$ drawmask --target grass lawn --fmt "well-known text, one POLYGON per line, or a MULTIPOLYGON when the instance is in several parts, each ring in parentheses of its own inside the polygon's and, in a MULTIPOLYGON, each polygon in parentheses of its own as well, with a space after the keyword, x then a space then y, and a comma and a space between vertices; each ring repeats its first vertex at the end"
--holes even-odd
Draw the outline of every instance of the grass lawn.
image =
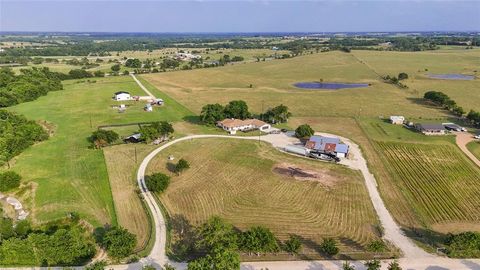
POLYGON ((341 253, 354 257, 363 251, 366 244, 379 237, 375 227, 378 221, 370 201, 360 173, 338 165, 297 158, 280 152, 268 145, 252 141, 220 139, 199 139, 177 144, 160 153, 149 165, 146 173, 161 172, 172 175, 171 183, 165 194, 160 194, 160 200, 168 210, 173 228, 173 252, 181 235, 188 235, 191 230, 190 226, 197 226, 213 215, 218 215, 233 223, 238 228, 242 230, 254 225, 262 225, 268 227, 282 240, 287 239, 289 234, 296 234, 302 237, 304 245, 303 258, 320 258, 318 247, 324 237, 335 237, 339 242, 341 253), (323 176, 314 180, 300 180, 278 172, 274 169, 282 164, 287 164, 316 172, 323 176), (184 158, 190 162, 190 169, 179 176, 172 174, 168 169, 167 155, 173 155, 176 160, 184 158))
POLYGON ((33 146, 17 157, 13 169, 21 174, 24 182, 32 182, 36 183, 34 190, 30 195, 31 205, 27 205, 27 209, 32 211, 32 217, 35 223, 46 222, 63 216, 68 212, 75 211, 80 213, 83 217, 96 226, 107 224, 117 223, 117 219, 106 167, 103 151, 90 149, 86 138, 100 125, 164 120, 177 122, 190 115, 189 111, 172 100, 166 100, 166 105, 149 113, 143 112, 143 102, 124 102, 131 105, 125 113, 118 113, 116 109, 112 109, 110 105, 119 104, 111 99, 114 92, 121 90, 129 91, 133 95, 143 95, 143 92, 130 77, 112 77, 110 78, 97 79, 97 83, 89 83, 73 81, 64 82, 65 90, 51 93, 32 102, 24 103, 8 109, 25 115, 28 119, 45 120, 53 124, 56 128, 55 133, 48 141, 33 146))
POLYGON ((480 160, 480 142, 478 141, 473 141, 467 144, 467 146, 468 150, 480 160))

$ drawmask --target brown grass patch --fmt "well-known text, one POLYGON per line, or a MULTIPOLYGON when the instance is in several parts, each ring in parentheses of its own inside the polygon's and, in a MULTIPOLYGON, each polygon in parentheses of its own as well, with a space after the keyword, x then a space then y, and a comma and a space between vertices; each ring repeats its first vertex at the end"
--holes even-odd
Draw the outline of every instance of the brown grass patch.
POLYGON ((319 183, 323 186, 327 188, 331 188, 335 186, 341 179, 334 175, 330 174, 328 170, 322 170, 316 169, 316 170, 304 167, 289 163, 281 163, 275 165, 272 170, 273 172, 290 178, 294 178, 295 180, 304 181, 314 181, 319 183))

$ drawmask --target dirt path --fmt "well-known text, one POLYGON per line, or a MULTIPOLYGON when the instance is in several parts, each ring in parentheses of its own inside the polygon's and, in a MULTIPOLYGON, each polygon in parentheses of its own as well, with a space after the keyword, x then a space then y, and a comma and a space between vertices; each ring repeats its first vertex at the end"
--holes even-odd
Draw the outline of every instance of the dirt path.
POLYGON ((136 78, 134 74, 130 74, 130 75, 143 91, 149 96, 153 99, 155 100, 156 98, 140 81, 136 78))
POLYGON ((469 142, 474 141, 473 135, 467 132, 455 132, 456 136, 456 143, 459 148, 478 166, 480 167, 480 160, 470 152, 466 146, 469 142))

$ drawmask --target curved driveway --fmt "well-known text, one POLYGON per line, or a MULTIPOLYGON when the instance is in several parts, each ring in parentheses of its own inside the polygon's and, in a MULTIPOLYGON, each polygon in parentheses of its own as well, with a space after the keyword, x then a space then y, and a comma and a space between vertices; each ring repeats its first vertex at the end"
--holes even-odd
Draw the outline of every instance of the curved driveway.
MULTIPOLYGON (((412 240, 406 237, 386 208, 379 194, 374 176, 370 173, 365 160, 362 155, 359 147, 348 139, 333 135, 338 137, 350 146, 352 159, 344 159, 341 163, 351 168, 360 170, 365 178, 365 182, 370 198, 385 232, 384 238, 392 243, 400 249, 405 256, 399 261, 404 269, 480 269, 480 260, 460 260, 438 257, 427 253, 415 245, 412 240)), ((159 268, 168 262, 179 269, 186 269, 186 263, 174 263, 169 261, 166 255, 166 231, 165 220, 159 207, 153 196, 147 189, 144 181, 145 173, 148 164, 158 153, 172 145, 182 141, 205 138, 221 138, 255 140, 260 140, 271 143, 275 147, 280 148, 297 140, 284 134, 274 134, 258 137, 248 137, 221 135, 193 135, 180 138, 169 142, 152 151, 141 163, 137 173, 137 180, 143 196, 152 213, 155 226, 155 243, 150 255, 134 264, 111 266, 116 269, 139 269, 143 265, 149 264, 159 268)), ((343 261, 333 261, 323 260, 321 261, 299 261, 277 262, 262 262, 242 263, 242 269, 249 270, 261 269, 292 270, 337 269, 341 269, 343 261)), ((357 269, 364 269, 362 262, 353 262, 357 269)), ((331 135, 327 134, 318 133, 324 135, 331 135)))

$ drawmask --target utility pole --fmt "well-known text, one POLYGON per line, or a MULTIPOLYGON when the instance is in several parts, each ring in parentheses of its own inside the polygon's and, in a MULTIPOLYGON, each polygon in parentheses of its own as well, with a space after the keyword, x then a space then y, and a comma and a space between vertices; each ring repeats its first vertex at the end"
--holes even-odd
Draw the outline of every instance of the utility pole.
POLYGON ((135 155, 135 164, 137 164, 137 150, 135 145, 134 149, 135 155))

